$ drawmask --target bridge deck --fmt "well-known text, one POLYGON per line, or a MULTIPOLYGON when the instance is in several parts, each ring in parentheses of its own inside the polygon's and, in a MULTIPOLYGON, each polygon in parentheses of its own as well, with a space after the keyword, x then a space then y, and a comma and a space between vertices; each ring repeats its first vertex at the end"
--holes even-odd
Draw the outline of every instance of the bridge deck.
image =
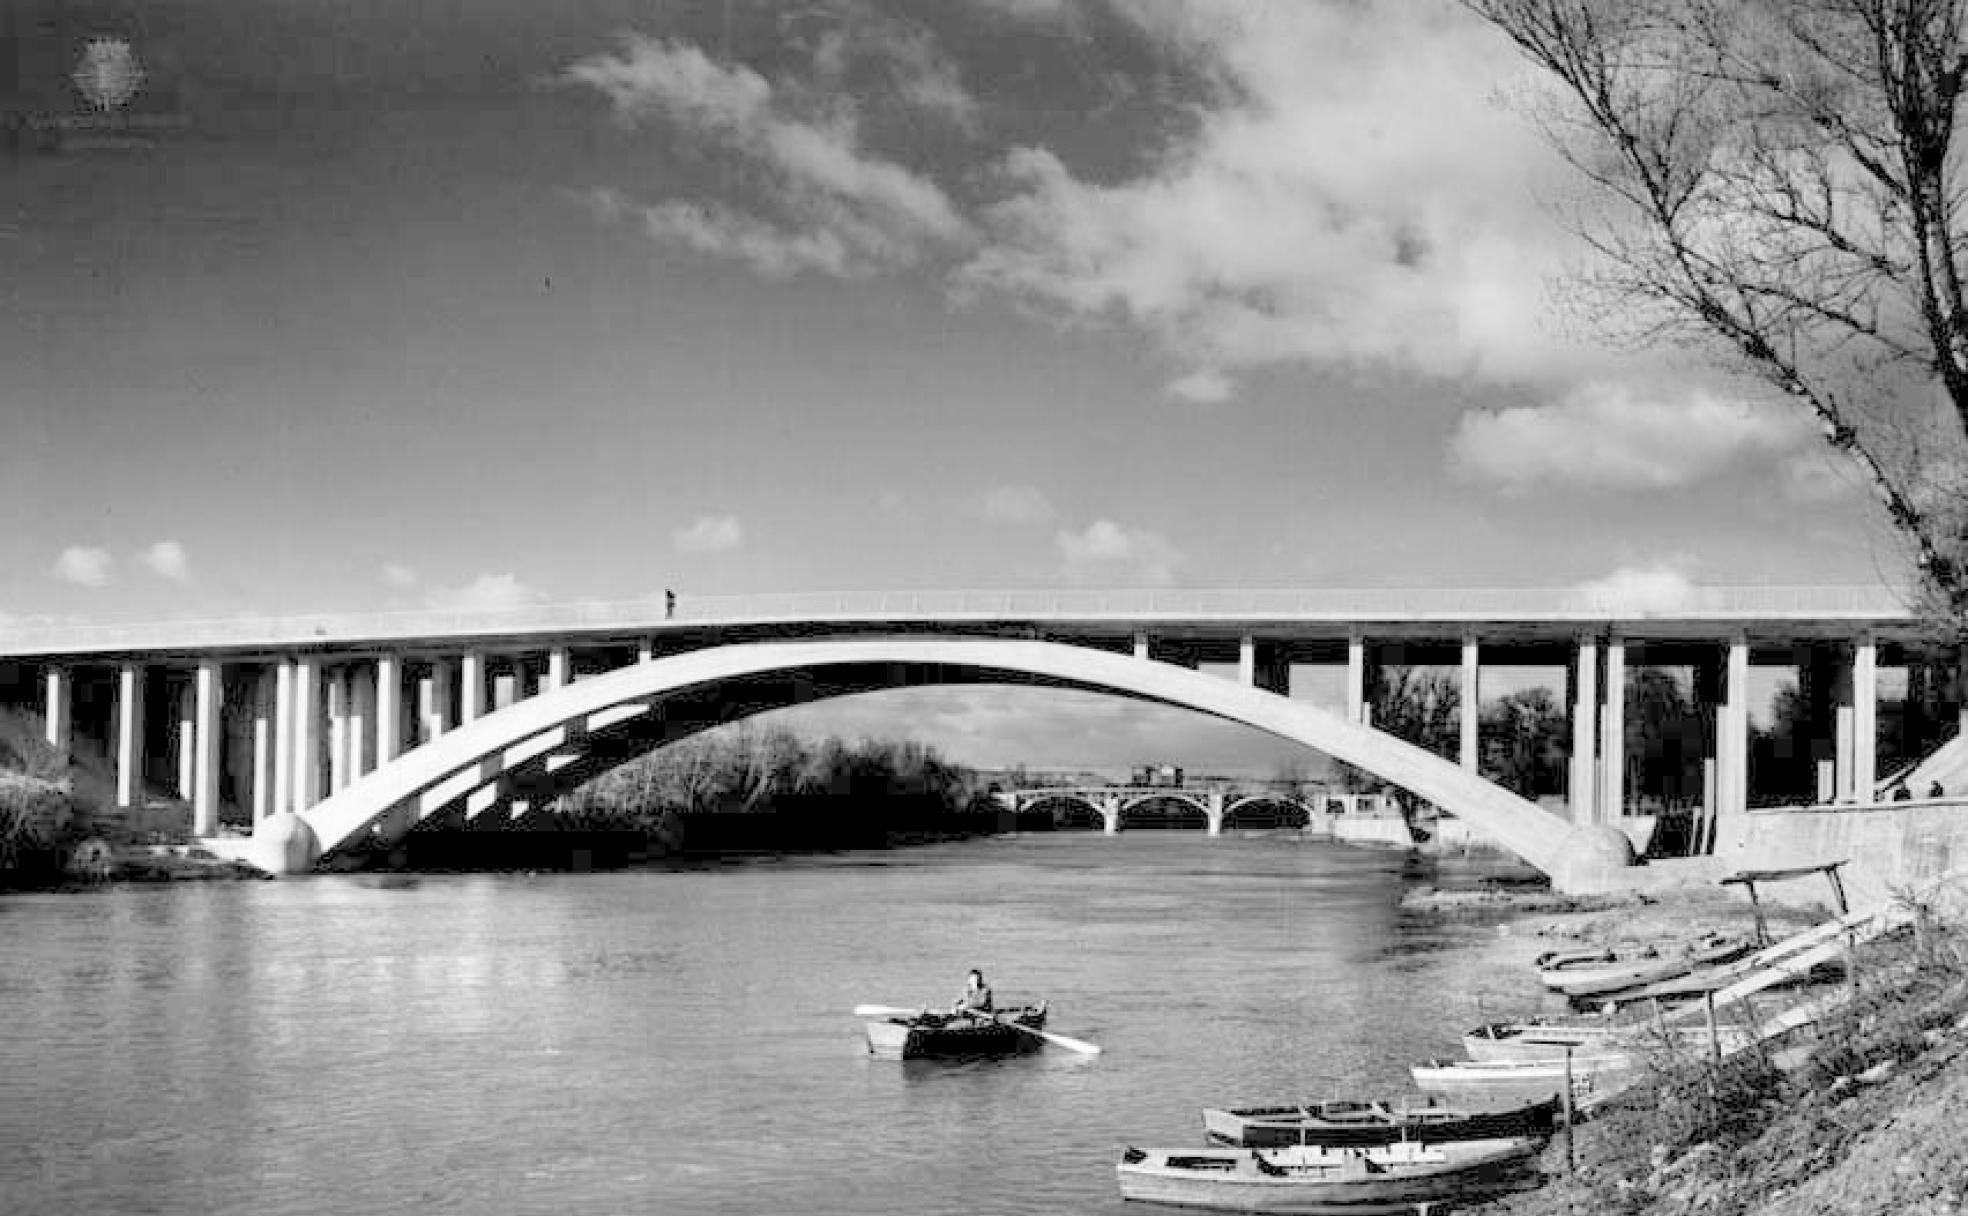
POLYGON ((566 603, 497 610, 295 615, 74 625, 15 621, 0 625, 0 655, 252 651, 301 647, 344 648, 357 646, 582 636, 601 640, 707 630, 777 632, 789 624, 822 623, 837 627, 912 631, 969 627, 982 632, 1033 624, 1059 636, 1126 635, 1135 628, 1153 626, 1204 635, 1342 639, 1364 625, 1380 636, 1450 637, 1478 625, 1489 639, 1559 639, 1586 627, 1618 628, 1661 638, 1712 636, 1722 627, 1787 637, 1848 635, 1858 628, 1913 633, 1918 623, 1900 592, 1875 586, 1696 588, 1670 602, 1637 603, 1565 588, 1320 590, 1049 590, 802 593, 681 597, 672 616, 659 600, 566 603))

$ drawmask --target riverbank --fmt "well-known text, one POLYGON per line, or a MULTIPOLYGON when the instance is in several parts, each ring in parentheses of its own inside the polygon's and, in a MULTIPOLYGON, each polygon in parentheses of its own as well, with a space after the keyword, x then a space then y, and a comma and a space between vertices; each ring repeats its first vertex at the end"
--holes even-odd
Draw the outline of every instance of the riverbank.
MULTIPOLYGON (((1958 924, 1923 916, 1912 931, 1862 948, 1854 955, 1857 995, 1851 1005, 1817 1027, 1812 1041, 1793 1053, 1748 1052, 1718 1067, 1700 1059, 1673 1059, 1650 1071, 1647 1081, 1576 1128, 1569 1147, 1561 1135, 1545 1152, 1546 1186, 1472 1209, 1498 1216, 1568 1216, 1580 1212, 1659 1216, 1722 1212, 1761 1216, 1856 1216, 1883 1211, 1918 1213, 1960 1212, 1968 1201, 1968 1130, 1958 1116, 1968 1098, 1968 933, 1958 924)), ((1747 903, 1722 893, 1691 892, 1670 902, 1640 898, 1573 898, 1535 891, 1418 891, 1405 902, 1410 914, 1495 926, 1497 932, 1470 958, 1472 968, 1527 968, 1544 949, 1678 935, 1709 928, 1748 929, 1752 919, 1747 903)), ((1815 920, 1791 909, 1770 912, 1771 932, 1781 935, 1815 920)))

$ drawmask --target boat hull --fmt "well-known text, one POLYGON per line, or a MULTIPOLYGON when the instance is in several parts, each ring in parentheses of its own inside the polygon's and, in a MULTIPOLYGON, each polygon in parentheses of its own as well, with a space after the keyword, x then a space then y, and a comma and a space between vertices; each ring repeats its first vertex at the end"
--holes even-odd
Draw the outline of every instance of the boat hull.
POLYGON ((1608 951, 1598 955, 1546 956, 1546 964, 1539 969, 1540 980, 1549 988, 1575 999, 1605 996, 1682 977, 1693 971, 1742 957, 1754 948, 1754 942, 1745 936, 1713 934, 1679 946, 1650 946, 1634 951, 1608 951))
POLYGON ((1014 1021, 1032 1030, 1042 1030, 1047 1017, 1044 1005, 1001 1011, 996 1019, 926 1014, 917 1017, 870 1020, 865 1023, 868 1051, 877 1058, 903 1060, 920 1059, 969 1059, 1019 1055, 1035 1052, 1045 1044, 1043 1038, 1006 1023, 1014 1021))
POLYGON ((1524 1061, 1562 1059, 1568 1049, 1576 1055, 1605 1053, 1615 1041, 1616 1034, 1632 1033, 1632 1027, 1592 1026, 1572 1026, 1538 1023, 1505 1022, 1485 1024, 1463 1035, 1465 1052, 1471 1061, 1524 1061))
POLYGON ((1278 1147, 1291 1145, 1370 1146, 1409 1141, 1432 1143, 1523 1137, 1549 1137, 1556 1121, 1557 1102, 1550 1099, 1490 1108, 1467 1108, 1444 1105, 1393 1108, 1381 1103, 1331 1102, 1292 1106, 1204 1109, 1205 1134, 1211 1143, 1236 1147, 1278 1147))
POLYGON ((1296 1147, 1278 1148, 1127 1149, 1116 1169, 1122 1199, 1211 1210, 1317 1216, 1344 1213, 1411 1213, 1418 1203, 1473 1200, 1523 1188, 1537 1181, 1531 1162, 1541 1142, 1530 1139, 1500 1139, 1441 1145, 1396 1144, 1371 1148, 1296 1147))
MULTIPOLYGON (((1710 1032, 1704 1026, 1680 1026, 1665 1028, 1642 1023, 1616 1026, 1571 1026, 1530 1023, 1491 1023, 1465 1034, 1463 1044, 1471 1062, 1518 1062, 1561 1061, 1569 1048, 1575 1058, 1623 1053, 1651 1052, 1666 1048, 1692 1054, 1711 1050, 1710 1032)), ((1715 1038, 1722 1050, 1732 1051, 1748 1042, 1744 1031, 1732 1025, 1718 1028, 1715 1038)))
MULTIPOLYGON (((1417 1087, 1427 1092, 1442 1094, 1449 1102, 1477 1105, 1554 1100, 1563 1101, 1567 1069, 1566 1060, 1432 1062, 1410 1068, 1417 1087)), ((1629 1053, 1613 1052, 1604 1054, 1575 1056, 1570 1062, 1573 1103, 1583 1106, 1600 1101, 1630 1084, 1636 1073, 1636 1062, 1629 1053)))

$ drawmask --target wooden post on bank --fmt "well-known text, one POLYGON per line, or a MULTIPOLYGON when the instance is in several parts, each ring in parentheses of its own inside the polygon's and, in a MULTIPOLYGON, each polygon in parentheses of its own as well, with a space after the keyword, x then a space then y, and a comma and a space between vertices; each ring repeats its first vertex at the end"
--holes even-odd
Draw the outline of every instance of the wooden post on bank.
POLYGON ((1576 1164, 1574 1140, 1574 1125, 1576 1118, 1573 1090, 1573 1046, 1568 1043, 1564 1048, 1565 1069, 1562 1105, 1565 1124, 1567 1174, 1576 1174, 1576 1164))

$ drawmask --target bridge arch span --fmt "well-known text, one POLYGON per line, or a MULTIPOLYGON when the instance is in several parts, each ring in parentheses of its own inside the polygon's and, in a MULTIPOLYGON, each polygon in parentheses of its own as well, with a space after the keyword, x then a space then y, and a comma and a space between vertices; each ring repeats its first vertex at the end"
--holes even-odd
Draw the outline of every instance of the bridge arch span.
MULTIPOLYGON (((693 732, 785 705, 879 688, 921 684, 1005 682, 1100 691, 1204 712, 1301 743, 1381 777, 1464 818, 1472 827, 1548 874, 1561 867, 1576 834, 1566 822, 1508 791, 1406 742, 1305 703, 1182 667, 1063 643, 991 638, 866 635, 790 642, 733 643, 637 664, 579 681, 496 711, 403 754, 298 815, 278 815, 261 825, 248 858, 273 873, 309 870, 321 856, 379 829, 387 834, 492 782, 524 772, 554 774, 554 760, 585 752, 608 763, 693 732)), ((557 770, 569 777, 591 766, 578 760, 557 770)))
POLYGON ((1097 829, 1103 826, 1104 817, 1098 804, 1089 796, 1067 791, 1045 791, 1020 800, 1018 810, 1022 812, 1051 808, 1052 819, 1056 826, 1066 826, 1070 823, 1089 825, 1097 829))
POLYGON ((1144 809, 1158 804, 1174 803, 1185 809, 1173 814, 1165 812, 1150 820, 1157 826, 1207 827, 1209 819, 1209 804, 1206 798, 1184 790, 1172 788, 1139 794, 1123 800, 1118 807, 1119 827, 1143 826, 1144 809))
POLYGON ((1304 803, 1294 797, 1278 794, 1254 794, 1231 801, 1224 809, 1223 824, 1224 829, 1250 826, 1254 820, 1264 827, 1306 827, 1311 821, 1310 812, 1304 803))

